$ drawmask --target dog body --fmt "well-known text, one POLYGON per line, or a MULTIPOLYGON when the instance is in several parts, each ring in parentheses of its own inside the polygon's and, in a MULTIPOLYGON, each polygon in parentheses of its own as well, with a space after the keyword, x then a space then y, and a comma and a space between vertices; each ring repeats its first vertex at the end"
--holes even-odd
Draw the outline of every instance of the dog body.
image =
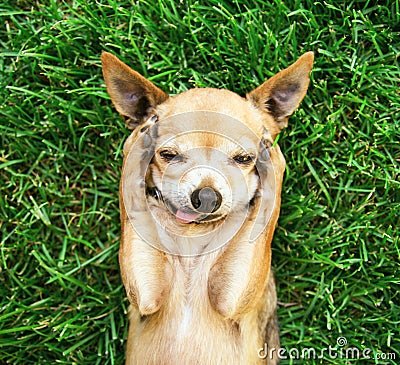
POLYGON ((243 98, 230 91, 213 89, 193 89, 170 98, 149 81, 108 53, 102 55, 103 71, 109 94, 118 111, 126 118, 128 126, 135 129, 124 145, 124 163, 120 189, 122 235, 120 251, 120 264, 123 281, 131 304, 126 364, 278 364, 277 355, 260 359, 259 350, 267 343, 269 349, 279 350, 279 333, 276 315, 276 292, 271 267, 271 242, 279 214, 281 190, 285 161, 277 145, 272 147, 276 136, 305 95, 313 60, 312 52, 305 54, 296 63, 273 77, 243 98))

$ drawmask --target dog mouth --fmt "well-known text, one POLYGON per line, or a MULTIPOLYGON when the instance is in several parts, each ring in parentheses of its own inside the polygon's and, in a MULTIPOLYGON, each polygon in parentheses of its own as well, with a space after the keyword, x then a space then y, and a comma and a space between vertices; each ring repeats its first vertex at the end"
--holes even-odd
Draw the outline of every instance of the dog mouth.
MULTIPOLYGON (((176 208, 174 210, 176 209, 176 212, 174 214, 177 221, 181 223, 187 224, 188 223, 197 222, 202 219, 202 214, 198 213, 187 208, 176 208)), ((171 204, 168 204, 171 209, 172 210, 171 204)))
POLYGON ((178 207, 172 202, 168 199, 164 198, 161 192, 158 188, 154 186, 155 187, 147 187, 146 191, 147 195, 151 196, 157 200, 163 202, 166 206, 170 213, 174 215, 176 220, 180 223, 184 224, 195 223, 207 223, 221 219, 222 216, 220 214, 206 213, 199 212, 188 207, 178 207))

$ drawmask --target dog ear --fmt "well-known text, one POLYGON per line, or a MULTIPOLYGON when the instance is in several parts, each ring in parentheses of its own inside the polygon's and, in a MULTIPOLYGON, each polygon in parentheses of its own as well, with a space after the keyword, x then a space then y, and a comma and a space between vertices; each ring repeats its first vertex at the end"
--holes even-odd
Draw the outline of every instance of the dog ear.
POLYGON ((168 99, 168 95, 144 77, 137 72, 133 70, 110 53, 103 52, 101 57, 102 63, 103 75, 107 86, 107 90, 116 109, 124 118, 129 129, 133 129, 138 125, 144 122, 146 118, 150 115, 157 105, 168 99))
POLYGON ((251 92, 247 94, 247 99, 251 101, 255 106, 265 112, 267 112, 273 116, 277 124, 279 132, 283 128, 287 126, 288 118, 296 109, 306 94, 310 79, 309 77, 313 64, 314 56, 313 52, 308 52, 303 55, 293 64, 284 70, 273 76, 251 92))

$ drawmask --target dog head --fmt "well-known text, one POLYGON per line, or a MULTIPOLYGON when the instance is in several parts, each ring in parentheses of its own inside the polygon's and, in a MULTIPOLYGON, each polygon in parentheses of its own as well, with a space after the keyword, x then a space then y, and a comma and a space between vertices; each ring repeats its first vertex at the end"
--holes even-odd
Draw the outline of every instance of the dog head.
POLYGON ((135 130, 124 146, 125 160, 140 133, 148 133, 147 128, 151 129, 149 146, 152 155, 148 167, 144 173, 148 196, 153 205, 161 209, 166 219, 171 219, 179 224, 208 224, 222 221, 231 211, 241 210, 250 206, 260 186, 259 170, 260 162, 282 128, 286 127, 288 118, 296 109, 306 93, 313 61, 313 52, 308 52, 288 68, 280 72, 249 93, 245 99, 230 91, 215 89, 192 89, 178 95, 170 97, 151 82, 107 52, 102 55, 103 72, 109 94, 116 108, 125 119, 129 128, 135 130))

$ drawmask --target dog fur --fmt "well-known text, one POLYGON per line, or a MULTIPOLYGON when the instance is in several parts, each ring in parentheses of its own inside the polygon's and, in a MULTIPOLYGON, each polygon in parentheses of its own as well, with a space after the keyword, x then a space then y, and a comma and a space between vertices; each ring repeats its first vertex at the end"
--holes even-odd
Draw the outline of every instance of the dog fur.
MULTIPOLYGON (((210 89, 192 89, 172 97, 165 93, 148 80, 107 52, 102 55, 103 72, 109 95, 118 112, 124 117, 129 128, 134 129, 124 146, 123 174, 120 185, 120 200, 122 233, 119 257, 123 282, 131 305, 126 364, 172 365, 183 364, 238 364, 278 364, 279 331, 276 313, 276 291, 271 266, 271 242, 279 214, 282 181, 286 163, 278 145, 273 145, 276 137, 306 94, 313 62, 313 52, 307 52, 292 65, 274 76, 243 98, 228 90, 210 89), (166 198, 160 199, 159 193, 175 199, 174 192, 160 189, 159 182, 170 164, 162 158, 160 135, 173 134, 163 121, 184 115, 181 123, 193 123, 193 128, 219 128, 219 118, 231 118, 238 121, 249 130, 249 148, 254 150, 254 160, 240 165, 221 162, 226 171, 239 171, 247 185, 250 196, 241 195, 237 203, 230 206, 224 204, 227 199, 221 192, 221 214, 207 221, 183 220, 169 211, 165 205, 166 198), (199 245, 191 242, 191 235, 203 233, 214 242, 221 239, 224 232, 225 208, 239 214, 246 206, 248 210, 245 220, 236 234, 228 243, 209 251, 210 239, 199 245), (261 359, 258 352, 265 345, 276 350, 272 358, 261 359), (196 120, 196 112, 210 112, 210 126, 203 120, 196 120), (155 196, 143 194, 149 186, 159 189, 155 196), (257 224, 261 227, 260 233, 253 242, 251 236, 257 224), (178 233, 185 238, 172 238, 168 230, 178 233), (259 143, 267 150, 266 158, 262 158, 259 143), (219 235, 206 235, 219 227, 219 235), (135 227, 140 227, 146 236, 146 241, 135 227), (163 222, 161 228, 154 220, 163 222), (144 166, 146 155, 149 167, 144 166), (132 154, 139 157, 132 160, 132 154)), ((206 146, 219 149, 230 158, 234 158, 234 148, 217 137, 205 134, 192 135, 184 139, 176 137, 175 144, 184 155, 188 149, 206 146)), ((217 191, 218 177, 200 169, 198 186, 210 185, 217 191)), ((232 134, 221 121, 220 133, 232 134)), ((212 164, 216 157, 204 157, 206 162, 212 164)), ((197 154, 186 163, 196 164, 197 154)), ((182 200, 187 204, 188 198, 184 196, 182 200)))

